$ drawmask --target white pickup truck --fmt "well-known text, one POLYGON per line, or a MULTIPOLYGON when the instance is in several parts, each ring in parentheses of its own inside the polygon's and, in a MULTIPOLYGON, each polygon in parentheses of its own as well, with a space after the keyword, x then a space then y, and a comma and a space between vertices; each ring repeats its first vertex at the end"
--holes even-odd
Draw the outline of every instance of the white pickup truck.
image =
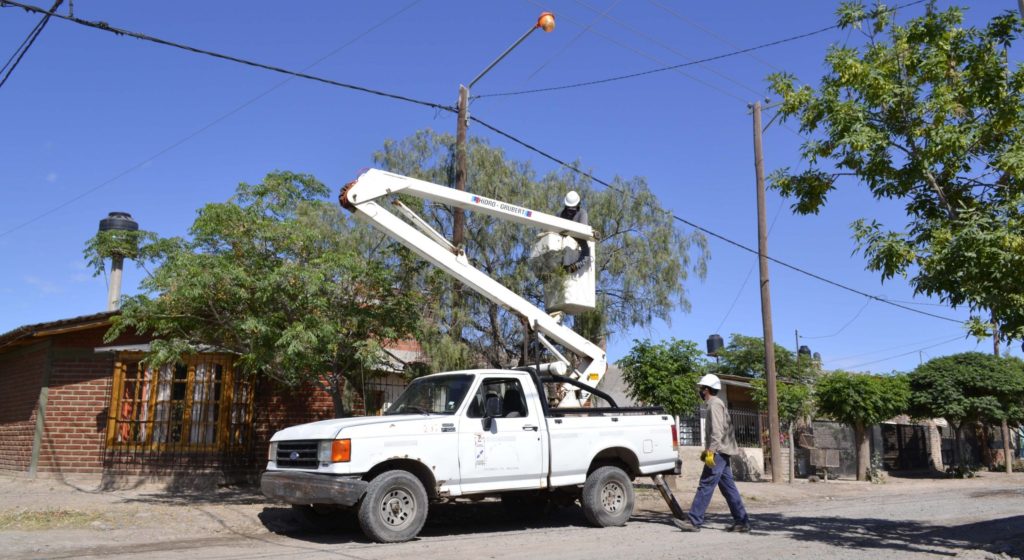
POLYGON ((579 386, 606 399, 611 406, 599 408, 549 408, 544 383, 565 383, 568 378, 539 377, 534 369, 517 370, 471 370, 430 375, 415 379, 383 415, 329 420, 290 427, 276 433, 271 439, 267 469, 260 482, 264 495, 303 508, 353 510, 366 537, 378 542, 400 542, 414 538, 425 524, 430 502, 468 497, 498 496, 510 504, 535 504, 547 499, 580 500, 586 519, 595 526, 622 526, 630 517, 634 504, 633 478, 679 472, 677 429, 675 419, 656 408, 618 408, 610 397, 587 385, 579 386))

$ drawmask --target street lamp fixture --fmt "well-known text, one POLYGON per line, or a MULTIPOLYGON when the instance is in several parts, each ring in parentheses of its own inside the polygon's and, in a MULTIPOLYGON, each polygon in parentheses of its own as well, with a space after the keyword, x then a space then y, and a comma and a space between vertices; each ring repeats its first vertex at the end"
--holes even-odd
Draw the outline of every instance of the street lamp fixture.
POLYGON ((538 18, 536 24, 532 27, 503 52, 467 85, 465 89, 472 89, 475 84, 488 72, 537 29, 542 29, 546 32, 551 32, 555 27, 555 20, 553 12, 543 12, 538 18))
MULTIPOLYGON (((502 53, 471 81, 465 86, 460 85, 458 101, 456 141, 456 159, 455 188, 464 192, 467 173, 467 138, 469 93, 471 88, 485 75, 537 29, 541 29, 545 32, 551 32, 555 27, 555 18, 553 12, 542 12, 533 26, 502 53)), ((463 242, 465 215, 461 208, 453 208, 453 223, 452 244, 460 248, 463 242)))

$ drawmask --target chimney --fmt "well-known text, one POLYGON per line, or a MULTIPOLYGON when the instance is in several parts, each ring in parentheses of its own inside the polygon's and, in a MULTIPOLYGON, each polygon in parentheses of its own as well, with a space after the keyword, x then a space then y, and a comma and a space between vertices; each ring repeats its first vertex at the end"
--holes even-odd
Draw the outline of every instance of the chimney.
MULTIPOLYGON (((121 290, 123 263, 125 255, 120 253, 111 254, 112 261, 111 272, 108 290, 107 303, 107 311, 114 311, 118 309, 121 290)), ((118 232, 122 231, 129 232, 138 231, 138 223, 134 221, 128 212, 110 212, 107 218, 101 220, 99 224, 99 232, 105 232, 109 231, 118 232)))

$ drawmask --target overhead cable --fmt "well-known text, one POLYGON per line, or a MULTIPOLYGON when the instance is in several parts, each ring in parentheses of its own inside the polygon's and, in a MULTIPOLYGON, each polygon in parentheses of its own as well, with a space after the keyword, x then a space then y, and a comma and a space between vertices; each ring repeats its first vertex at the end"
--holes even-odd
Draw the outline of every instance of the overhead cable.
POLYGON ((907 356, 925 350, 953 342, 959 340, 964 340, 964 336, 958 336, 958 337, 949 339, 949 340, 914 350, 900 354, 870 361, 866 361, 855 365, 846 365, 848 366, 841 369, 846 370, 854 370, 858 368, 862 368, 866 365, 871 365, 875 363, 879 363, 900 357, 907 356))
MULTIPOLYGON (((8 5, 18 7, 30 12, 45 14, 81 25, 180 49, 305 79, 451 112, 457 112, 455 107, 417 99, 401 95, 329 79, 174 42, 145 34, 113 27, 105 22, 96 22, 70 16, 48 12, 42 8, 10 0, 0 0, 0 6, 8 5)), ((831 285, 886 304, 919 314, 961 324, 959 320, 911 308, 847 286, 772 257, 765 257, 772 262, 831 285)), ((471 115, 471 120, 500 135, 603 186, 624 194, 621 189, 586 172, 534 146, 471 115)), ((702 232, 753 254, 760 254, 756 250, 681 217, 670 213, 672 218, 702 232)), ((782 43, 822 32, 835 26, 826 29, 723 55, 709 59, 688 63, 680 66, 690 65, 744 53, 750 50, 782 43)), ((144 161, 81 195, 48 212, 48 214, 77 200, 145 164, 144 161)), ((213 123, 157 153, 156 157, 175 147, 229 115, 225 115, 213 123)), ((0 233, 1 237, 39 218, 35 218, 24 224, 0 233)), ((927 0, 918 0, 892 9, 911 6, 927 0)))
MULTIPOLYGON (((237 113, 293 80, 296 76, 289 76, 281 81, 206 124, 202 126, 143 160, 118 173, 112 177, 73 197, 31 218, 0 232, 0 237, 6 236, 66 207, 115 182, 119 179, 145 166, 157 158, 181 145, 237 113)), ((371 27, 360 33, 345 43, 324 55, 303 68, 302 71, 306 71, 339 52, 369 34, 419 3, 422 0, 414 0, 408 4, 371 27)))
MULTIPOLYGON (((52 16, 84 26, 105 31, 120 36, 126 36, 191 52, 242 64, 304 79, 393 99, 399 100, 449 112, 457 112, 455 107, 418 99, 385 91, 330 79, 234 56, 199 48, 141 33, 114 27, 103 21, 92 21, 60 14, 52 14, 52 16)), ((8 5, 18 7, 31 12, 47 14, 46 10, 42 8, 25 4, 12 0, 0 0, 0 6, 8 5)))
MULTIPOLYGON (((867 298, 915 313, 959 324, 964 321, 931 313, 899 304, 883 298, 843 284, 765 254, 765 258, 779 265, 828 284, 851 292, 867 298)), ((600 179, 574 165, 567 162, 500 129, 474 116, 469 116, 470 120, 515 143, 597 183, 622 194, 628 194, 621 189, 606 181, 600 179)), ((755 255, 759 255, 758 250, 747 246, 723 235, 715 232, 670 212, 666 210, 674 220, 689 226, 708 235, 755 255)))
MULTIPOLYGON (((649 70, 601 79, 586 81, 543 88, 474 95, 474 99, 532 94, 563 90, 596 85, 625 80, 702 64, 749 53, 758 50, 802 39, 836 29, 840 26, 836 24, 813 31, 750 47, 680 64, 665 66, 649 70)), ((884 11, 894 11, 923 3, 929 0, 915 0, 915 1, 885 9, 884 11)))
POLYGON ((63 0, 56 0, 51 8, 30 32, 26 38, 4 65, 2 70, 0 70, 0 88, 4 85, 13 73, 14 70, 31 47, 42 31, 55 11, 63 2, 63 0))

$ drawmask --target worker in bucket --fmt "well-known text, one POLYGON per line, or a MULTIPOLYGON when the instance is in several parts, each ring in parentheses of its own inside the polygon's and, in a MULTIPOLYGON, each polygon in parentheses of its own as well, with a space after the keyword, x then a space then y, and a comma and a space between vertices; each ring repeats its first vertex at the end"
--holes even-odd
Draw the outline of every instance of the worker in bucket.
MULTIPOLYGON (((581 197, 577 191, 571 190, 566 195, 564 199, 564 207, 558 216, 585 225, 589 225, 587 211, 581 207, 581 197)), ((587 240, 575 238, 580 248, 579 254, 575 262, 565 265, 565 270, 572 274, 589 267, 591 251, 587 240)))
POLYGON ((697 382, 698 395, 706 404, 708 417, 705 427, 705 448, 700 457, 704 465, 699 484, 687 515, 687 520, 673 518, 673 522, 679 529, 689 532, 699 532, 705 521, 704 515, 714 492, 716 486, 720 489, 727 503, 734 522, 727 530, 731 532, 750 532, 749 518, 734 480, 730 462, 739 452, 730 415, 725 404, 717 395, 721 389, 721 381, 716 375, 706 374, 697 382))

